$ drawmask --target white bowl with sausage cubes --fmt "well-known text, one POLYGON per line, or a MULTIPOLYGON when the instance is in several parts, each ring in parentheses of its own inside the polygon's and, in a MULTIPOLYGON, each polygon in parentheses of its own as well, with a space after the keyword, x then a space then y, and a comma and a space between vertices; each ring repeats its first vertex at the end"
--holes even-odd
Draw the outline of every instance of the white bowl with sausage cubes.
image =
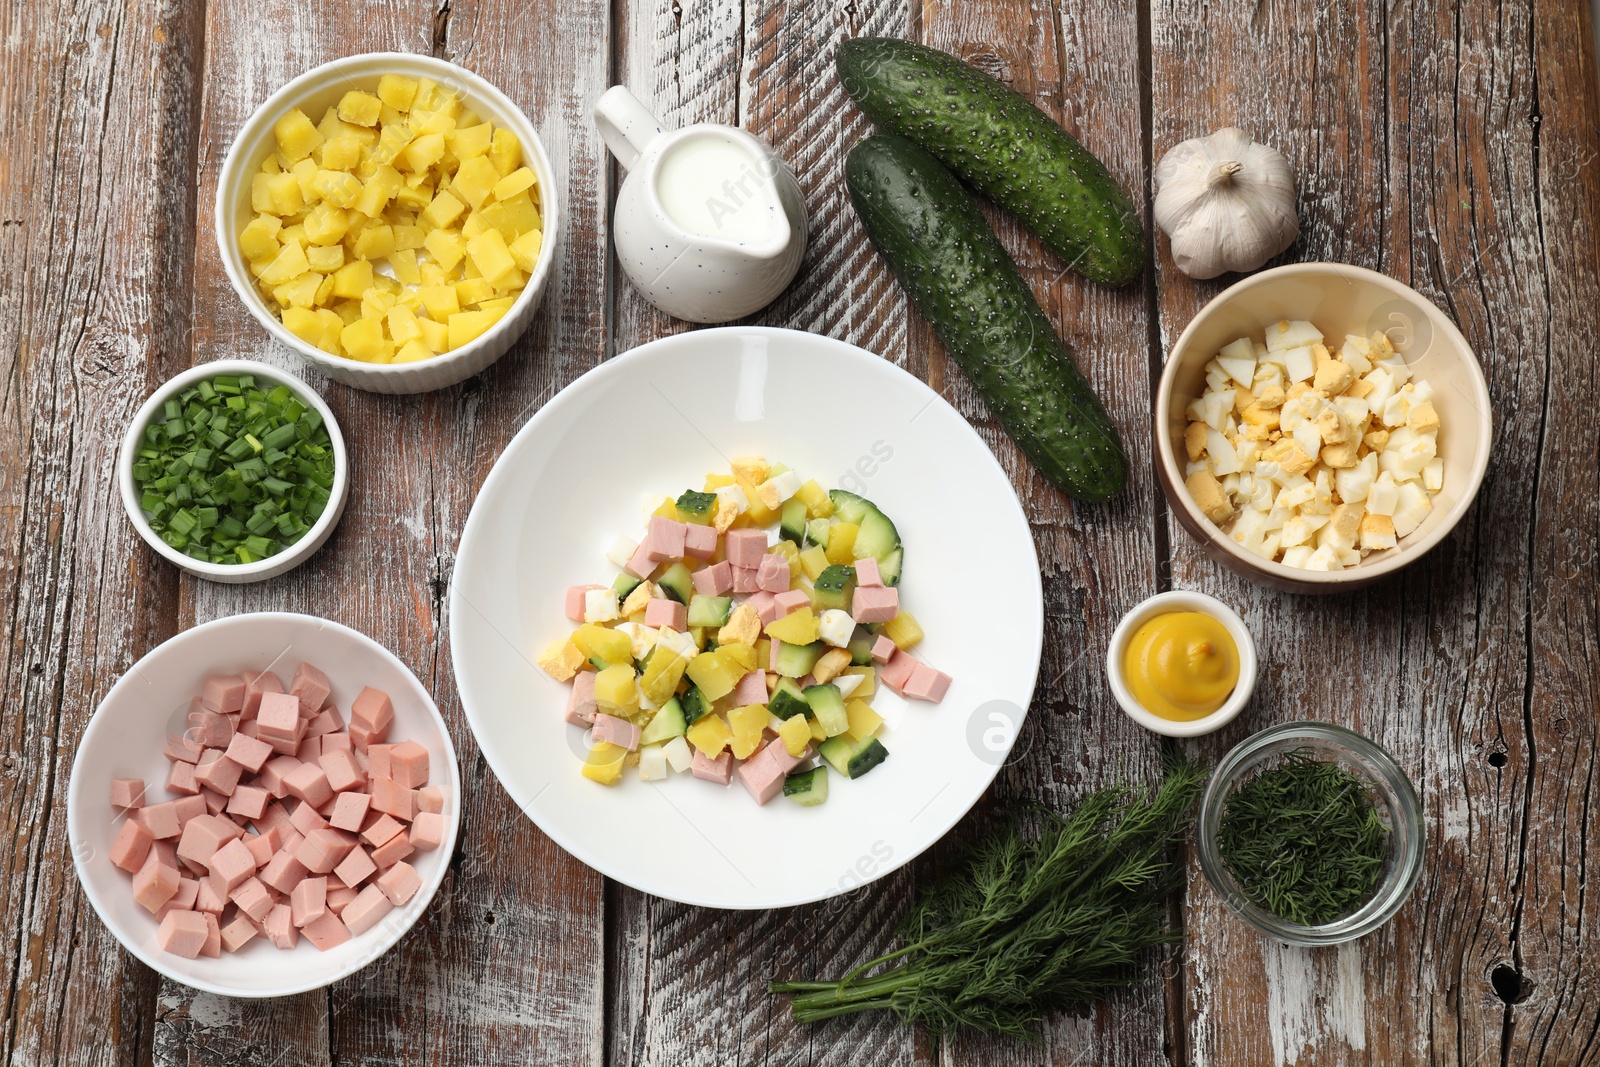
POLYGON ((427 691, 396 656, 354 629, 314 617, 284 612, 227 617, 185 631, 150 652, 119 679, 97 709, 78 748, 68 789, 69 832, 77 874, 93 907, 125 948, 160 973, 191 987, 238 998, 281 996, 318 988, 359 970, 393 946, 421 916, 446 873, 460 823, 460 781, 449 733, 427 691))
POLYGON ((764 908, 801 904, 849 891, 910 861, 966 814, 1003 764, 1032 696, 1042 646, 1042 586, 1030 528, 1007 475, 968 422, 926 385, 884 359, 834 339, 784 330, 734 326, 657 340, 600 365, 562 391, 511 442, 480 491, 464 532, 452 581, 451 648, 466 715, 491 766, 514 799, 553 840, 604 874, 654 895, 705 907, 764 908))

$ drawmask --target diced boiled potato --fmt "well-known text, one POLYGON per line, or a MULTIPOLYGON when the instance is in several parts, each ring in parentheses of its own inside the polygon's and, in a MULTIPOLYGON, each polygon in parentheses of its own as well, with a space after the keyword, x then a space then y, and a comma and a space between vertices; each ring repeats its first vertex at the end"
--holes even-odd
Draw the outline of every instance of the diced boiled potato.
POLYGON ((598 742, 588 751, 582 769, 583 776, 603 785, 613 785, 619 780, 626 761, 627 751, 620 746, 607 742, 598 742))
MULTIPOLYGON (((542 230, 534 229, 521 234, 508 247, 519 269, 530 273, 535 270, 543 242, 542 230)), ((832 506, 830 501, 828 508, 831 516, 832 506)))
POLYGON ((731 746, 735 758, 746 759, 759 746, 769 717, 766 706, 761 704, 752 704, 733 708, 726 714, 732 735, 731 746))
POLYGON ((409 111, 417 94, 418 84, 416 80, 402 75, 385 74, 379 77, 376 96, 385 104, 400 112, 409 111))
POLYGON ((715 759, 733 739, 733 734, 728 724, 719 714, 707 714, 688 728, 685 735, 686 740, 708 758, 715 759))
POLYGON ((492 123, 482 122, 468 122, 473 116, 464 114, 457 119, 454 130, 447 134, 447 144, 452 155, 463 162, 463 170, 467 161, 480 158, 498 179, 499 173, 492 161, 484 157, 491 147, 494 130, 492 123))
POLYGON ((309 263, 303 250, 297 243, 285 245, 260 276, 260 280, 265 286, 274 287, 284 284, 309 270, 309 263))
POLYGON ((502 175, 512 174, 522 164, 523 159, 520 143, 515 135, 509 129, 497 128, 494 133, 488 155, 490 159, 502 175))
POLYGON ((306 157, 324 142, 323 136, 300 109, 294 107, 274 124, 274 133, 278 146, 278 150, 287 160, 296 161, 306 157))

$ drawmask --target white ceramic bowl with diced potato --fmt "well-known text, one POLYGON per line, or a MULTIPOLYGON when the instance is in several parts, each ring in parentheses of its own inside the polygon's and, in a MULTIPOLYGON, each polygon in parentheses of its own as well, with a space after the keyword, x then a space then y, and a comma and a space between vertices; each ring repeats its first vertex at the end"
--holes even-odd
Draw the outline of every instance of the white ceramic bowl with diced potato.
POLYGON ((219 176, 215 206, 215 231, 223 267, 240 299, 271 336, 331 378, 353 387, 379 393, 408 394, 444 388, 476 375, 505 354, 532 322, 551 279, 560 235, 561 211, 555 173, 543 144, 529 119, 506 95, 476 74, 440 59, 407 53, 369 53, 328 62, 299 76, 274 93, 244 123, 230 147, 219 176), (250 267, 241 250, 238 235, 254 215, 251 206, 251 180, 264 160, 276 150, 274 124, 292 109, 299 108, 315 122, 328 107, 336 106, 347 91, 358 88, 372 93, 383 74, 430 79, 455 90, 470 109, 499 128, 510 129, 521 143, 524 161, 537 177, 544 237, 534 268, 512 307, 480 336, 460 347, 414 362, 378 364, 330 354, 290 332, 257 290, 250 267))
POLYGON ((1359 267, 1327 262, 1284 265, 1246 278, 1220 293, 1195 316, 1172 347, 1159 384, 1153 424, 1157 474, 1175 517, 1215 560, 1255 582, 1290 592, 1323 594, 1364 588, 1415 561, 1444 540, 1470 507, 1483 480, 1491 454, 1493 419, 1488 388, 1476 356, 1454 323, 1423 295, 1390 277, 1359 267), (1262 338, 1265 327, 1283 320, 1308 320, 1326 336, 1330 348, 1337 351, 1346 335, 1384 332, 1414 378, 1429 381, 1439 418, 1438 455, 1443 458, 1443 481, 1425 521, 1391 548, 1371 552, 1355 566, 1320 572, 1269 560, 1240 546, 1202 511, 1186 487, 1187 406, 1206 391, 1206 366, 1224 346, 1241 337, 1262 338))
POLYGON ((293 613, 267 612, 225 617, 182 632, 149 652, 116 681, 100 704, 79 742, 67 788, 68 831, 75 868, 86 896, 106 926, 129 952, 173 981, 221 995, 251 998, 283 996, 320 988, 361 969, 393 947, 426 912, 448 869, 460 824, 461 784, 454 749, 445 723, 425 687, 395 655, 361 632, 325 619, 293 613), (143 778, 151 802, 170 799, 163 790, 168 764, 162 750, 168 733, 185 731, 189 706, 206 676, 272 668, 286 684, 301 660, 322 667, 333 685, 332 701, 347 718, 351 700, 367 685, 388 692, 393 704, 392 740, 415 740, 428 751, 430 782, 445 790, 444 833, 440 847, 407 856, 422 882, 412 899, 388 913, 375 927, 323 953, 303 938, 294 949, 278 950, 258 936, 236 953, 191 960, 159 949, 156 920, 133 897, 130 875, 110 863, 109 850, 125 816, 111 806, 109 789, 112 778, 143 778))

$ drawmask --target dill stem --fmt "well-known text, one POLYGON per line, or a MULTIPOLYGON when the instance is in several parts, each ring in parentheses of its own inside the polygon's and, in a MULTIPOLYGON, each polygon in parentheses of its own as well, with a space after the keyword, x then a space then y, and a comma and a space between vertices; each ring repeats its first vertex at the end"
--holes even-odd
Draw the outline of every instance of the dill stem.
POLYGON ((811 1023, 846 1015, 868 1011, 888 1009, 892 1006, 890 998, 885 997, 879 1000, 863 1001, 826 1007, 812 1008, 795 1005, 793 1011, 794 1020, 801 1023, 811 1023))
MULTIPOLYGON (((798 1020, 802 1011, 809 1013, 853 1005, 849 1010, 866 1010, 871 1007, 886 1007, 888 998, 902 986, 921 979, 920 971, 907 965, 903 966, 864 982, 856 983, 839 982, 833 983, 803 982, 774 983, 768 988, 775 993, 796 993, 791 1004, 798 1020)), ((845 1013, 841 1011, 830 1011, 830 1015, 845 1013)))

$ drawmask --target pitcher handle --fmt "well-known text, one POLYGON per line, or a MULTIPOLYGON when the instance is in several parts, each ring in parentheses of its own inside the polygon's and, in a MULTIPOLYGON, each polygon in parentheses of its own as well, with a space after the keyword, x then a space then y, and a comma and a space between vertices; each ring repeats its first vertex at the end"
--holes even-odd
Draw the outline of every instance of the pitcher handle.
POLYGON ((605 144, 625 170, 632 169, 651 142, 663 132, 659 121, 626 87, 619 85, 610 88, 599 97, 593 108, 594 122, 605 144))

